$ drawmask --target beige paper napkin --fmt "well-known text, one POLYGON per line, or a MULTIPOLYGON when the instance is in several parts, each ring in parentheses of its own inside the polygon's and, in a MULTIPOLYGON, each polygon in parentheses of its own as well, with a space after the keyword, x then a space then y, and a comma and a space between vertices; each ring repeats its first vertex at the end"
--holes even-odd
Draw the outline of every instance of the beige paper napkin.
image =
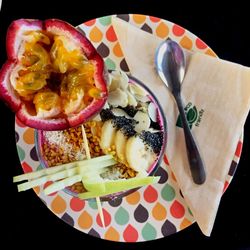
POLYGON ((112 23, 131 73, 133 75, 148 85, 160 100, 166 116, 168 124, 168 136, 167 153, 171 167, 186 201, 190 207, 195 218, 200 228, 205 235, 209 236, 212 230, 221 197, 223 192, 224 182, 234 155, 236 147, 250 107, 250 69, 246 67, 201 54, 192 54, 188 53, 188 61, 187 70, 184 81, 182 85, 182 94, 184 103, 190 103, 197 107, 200 117, 200 122, 192 127, 192 131, 197 142, 206 167, 207 177, 205 184, 201 185, 197 185, 193 183, 189 169, 183 132, 182 128, 176 126, 178 115, 177 107, 173 98, 170 93, 164 86, 157 74, 154 65, 154 57, 156 48, 162 40, 129 24, 121 19, 113 18, 112 23))

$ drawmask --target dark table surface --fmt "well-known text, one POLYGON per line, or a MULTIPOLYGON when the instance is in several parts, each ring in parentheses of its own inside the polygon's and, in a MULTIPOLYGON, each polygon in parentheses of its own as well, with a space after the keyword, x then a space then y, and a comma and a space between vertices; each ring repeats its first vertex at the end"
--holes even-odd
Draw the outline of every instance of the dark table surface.
MULTIPOLYGON (((14 135, 14 114, 0 101, 0 112, 1 116, 0 127, 1 135, 0 139, 1 147, 0 188, 1 192, 0 221, 1 232, 0 237, 0 247, 9 244, 16 244, 21 247, 32 245, 36 242, 41 247, 46 247, 50 245, 61 246, 68 244, 79 247, 85 247, 90 245, 94 248, 104 249, 108 248, 127 249, 148 249, 154 247, 174 246, 176 248, 184 243, 184 246, 199 246, 201 250, 220 242, 229 249, 250 249, 250 209, 249 196, 250 186, 249 182, 250 174, 250 121, 248 117, 245 125, 243 151, 236 173, 228 189, 222 198, 211 237, 205 237, 200 231, 196 223, 181 232, 159 240, 148 242, 132 244, 113 243, 95 238, 80 232, 64 223, 46 208, 32 191, 17 193, 16 184, 12 184, 12 177, 21 173, 21 167, 18 159, 14 135)), ((44 19, 53 17, 62 19, 76 25, 93 18, 113 14, 137 13, 157 16, 181 25, 205 41, 221 58, 248 66, 250 66, 249 18, 245 6, 227 4, 223 9, 219 9, 212 5, 200 2, 199 10, 194 10, 194 6, 184 6, 180 4, 169 8, 162 6, 162 1, 156 0, 148 1, 144 0, 110 1, 106 0, 105 5, 98 1, 89 1, 87 6, 85 0, 71 0, 66 3, 58 1, 27 1, 3 0, 3 5, 0 14, 0 66, 6 60, 5 43, 6 30, 11 21, 20 18, 33 18, 44 19)))

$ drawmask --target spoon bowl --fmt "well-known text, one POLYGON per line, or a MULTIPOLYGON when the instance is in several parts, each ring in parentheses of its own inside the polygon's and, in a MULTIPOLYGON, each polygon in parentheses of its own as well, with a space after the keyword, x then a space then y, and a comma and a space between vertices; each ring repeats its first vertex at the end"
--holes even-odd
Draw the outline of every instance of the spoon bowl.
POLYGON ((164 83, 169 89, 172 93, 176 88, 179 92, 180 91, 181 81, 182 83, 185 73, 185 61, 186 63, 185 56, 183 52, 183 51, 177 43, 169 39, 165 41, 158 47, 155 58, 155 62, 157 69, 158 73, 160 77, 164 83))
POLYGON ((167 39, 160 44, 156 52, 155 57, 155 63, 157 71, 159 75, 163 82, 166 86, 172 93, 176 101, 179 111, 183 127, 186 145, 187 152, 191 173, 194 183, 199 184, 203 184, 206 179, 206 175, 203 162, 199 152, 198 148, 188 124, 184 110, 181 97, 181 84, 183 80, 185 73, 185 66, 186 62, 184 53, 180 46, 175 42, 170 39, 167 39))

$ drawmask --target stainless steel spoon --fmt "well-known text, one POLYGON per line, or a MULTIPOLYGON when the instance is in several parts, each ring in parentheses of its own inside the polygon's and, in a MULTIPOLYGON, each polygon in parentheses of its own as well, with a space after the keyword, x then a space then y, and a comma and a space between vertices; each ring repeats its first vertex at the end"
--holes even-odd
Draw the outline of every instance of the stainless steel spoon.
POLYGON ((186 145, 188 158, 191 172, 194 183, 199 184, 203 184, 206 179, 206 175, 203 162, 201 158, 200 154, 195 141, 188 124, 184 110, 181 97, 181 83, 184 77, 185 71, 185 57, 183 51, 177 43, 169 39, 161 43, 158 48, 156 52, 155 59, 156 68, 160 77, 164 83, 169 89, 172 93, 176 101, 179 111, 184 131, 186 145))

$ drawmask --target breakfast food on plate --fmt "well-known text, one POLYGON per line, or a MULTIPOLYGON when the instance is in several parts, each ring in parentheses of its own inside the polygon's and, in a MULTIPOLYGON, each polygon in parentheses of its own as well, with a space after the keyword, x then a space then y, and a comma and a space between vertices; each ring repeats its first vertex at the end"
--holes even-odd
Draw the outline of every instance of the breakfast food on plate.
MULTIPOLYGON (((152 175, 164 152, 166 140, 166 125, 160 107, 152 93, 143 85, 136 80, 119 71, 114 71, 110 73, 110 82, 108 83, 109 95, 107 102, 99 114, 92 119, 86 122, 81 126, 59 131, 48 131, 36 130, 36 144, 39 157, 48 172, 46 177, 46 173, 39 174, 38 178, 18 186, 19 191, 23 191, 49 180, 55 181, 43 191, 46 195, 66 187, 66 191, 73 195, 77 195, 83 199, 93 198, 99 196, 103 199, 111 199, 120 195, 125 195, 127 190, 158 182, 159 178, 152 175)), ((16 177, 14 181, 20 181, 20 177, 16 177)), ((30 180, 31 177, 25 178, 30 180)))
POLYGON ((19 120, 29 127, 46 130, 58 130, 76 126, 81 124, 97 113, 103 106, 107 98, 107 90, 104 66, 103 60, 88 39, 75 28, 68 23, 55 19, 49 19, 44 21, 25 19, 20 19, 13 22, 8 29, 6 42, 8 59, 0 71, 0 96, 11 108, 15 112, 19 120))

